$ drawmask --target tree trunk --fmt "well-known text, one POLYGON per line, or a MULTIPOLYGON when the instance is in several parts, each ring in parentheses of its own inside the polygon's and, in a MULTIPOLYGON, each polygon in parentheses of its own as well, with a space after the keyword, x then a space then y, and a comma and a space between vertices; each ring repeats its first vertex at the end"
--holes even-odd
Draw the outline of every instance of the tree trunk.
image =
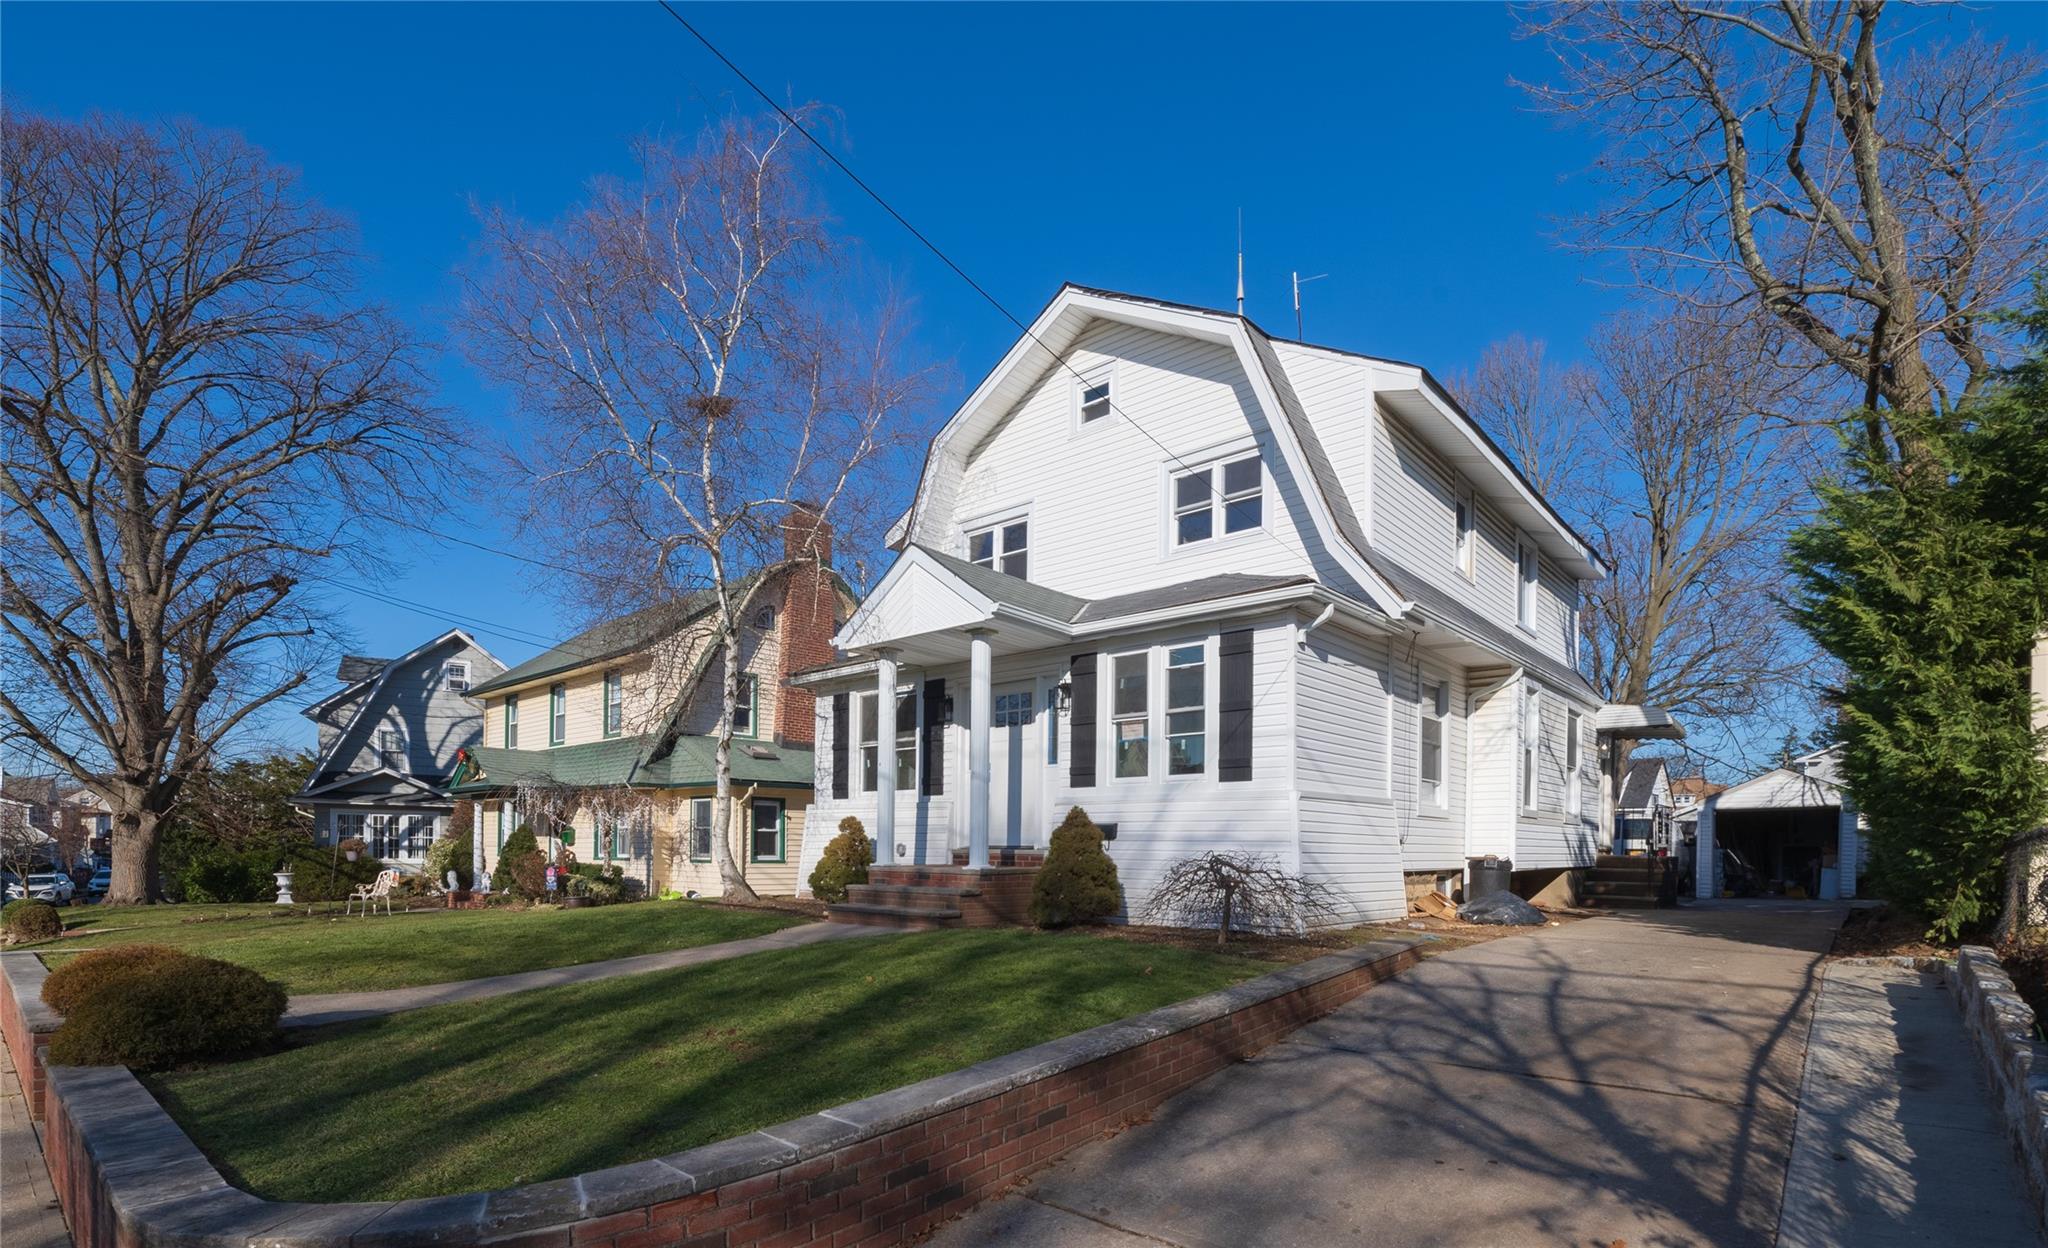
POLYGON ((130 807, 114 812, 111 841, 112 865, 110 885, 104 900, 107 905, 150 904, 162 900, 159 858, 162 815, 136 807, 130 807))
POLYGON ((2048 851, 2048 825, 2014 838, 2007 851, 2003 902, 1993 936, 1993 944, 2001 947, 2016 941, 2026 929, 2032 916, 2035 873, 2044 851, 2048 851))
POLYGON ((713 853, 721 884, 722 900, 756 902, 759 897, 747 882, 736 861, 730 846, 732 778, 731 774, 732 708, 737 695, 740 657, 740 638, 729 619, 725 624, 721 641, 723 652, 722 704, 715 755, 715 795, 713 813, 713 853))
POLYGON ((1224 946, 1227 942, 1233 921, 1234 888, 1226 885, 1223 891, 1222 919, 1219 931, 1219 946, 1224 946))

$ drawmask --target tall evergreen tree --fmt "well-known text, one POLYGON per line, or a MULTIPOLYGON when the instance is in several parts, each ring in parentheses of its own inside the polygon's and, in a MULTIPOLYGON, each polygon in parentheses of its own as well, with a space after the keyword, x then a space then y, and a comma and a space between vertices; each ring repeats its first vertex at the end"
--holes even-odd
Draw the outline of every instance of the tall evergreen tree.
POLYGON ((2048 616, 2048 283, 2042 284, 2022 321, 2031 341, 2027 354, 1985 397, 1947 414, 1899 414, 1925 442, 1929 456, 1909 464, 1870 450, 1856 417, 1844 422, 1850 472, 1821 490, 1821 512, 1791 542, 1798 623, 1846 669, 1838 695, 1846 784, 1869 821, 1877 885, 1893 899, 1926 912, 1934 934, 1952 938, 1997 916, 2001 940, 2024 922, 2030 856, 2041 847, 2048 810, 2048 777, 2029 687, 2029 656, 2048 616))

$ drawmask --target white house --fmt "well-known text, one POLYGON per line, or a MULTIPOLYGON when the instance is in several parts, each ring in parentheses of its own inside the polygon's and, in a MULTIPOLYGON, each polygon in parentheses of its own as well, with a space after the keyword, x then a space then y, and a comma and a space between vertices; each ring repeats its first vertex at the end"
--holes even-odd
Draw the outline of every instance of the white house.
POLYGON ((1867 865, 1864 849, 1864 822, 1841 784, 1839 746, 1794 758, 1790 763, 1706 797, 1698 816, 1695 892, 1704 899, 1742 885, 1735 875, 1748 874, 1752 885, 1773 892, 1798 888, 1810 897, 1832 900, 1856 897, 1858 877, 1867 865), (1734 855, 1733 864, 1724 858, 1724 852, 1734 855))
MULTIPOLYGON (((1241 315, 1065 286, 932 441, 912 506, 890 534, 899 557, 834 639, 846 659, 796 678, 818 694, 816 820, 858 815, 877 841, 877 862, 945 863, 957 849, 978 869, 996 848, 1041 846, 1070 805, 1106 826, 1132 911, 1173 860, 1214 847, 1261 851, 1338 889, 1352 920, 1403 914, 1406 889, 1447 883, 1471 855, 1497 853, 1550 876, 1590 864, 1604 839, 1595 718, 1602 704, 1575 669, 1579 582, 1605 575, 1600 561, 1422 367, 1272 337, 1241 315)), ((1644 708, 1611 708, 1618 723, 1641 724, 1644 708)), ((810 839, 800 880, 825 839, 810 839)))

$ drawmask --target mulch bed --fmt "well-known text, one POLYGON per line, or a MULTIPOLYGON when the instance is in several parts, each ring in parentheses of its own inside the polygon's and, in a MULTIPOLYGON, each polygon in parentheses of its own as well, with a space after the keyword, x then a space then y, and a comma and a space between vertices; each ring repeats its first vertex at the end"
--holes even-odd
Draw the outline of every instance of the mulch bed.
POLYGON ((1919 957, 1954 958, 1957 946, 1929 941, 1926 937, 1927 924, 1925 920, 1887 906, 1853 909, 1837 933, 1829 954, 1831 958, 1890 957, 1919 957))
POLYGON ((803 915, 821 920, 826 917, 826 904, 815 900, 780 896, 763 896, 752 902, 707 901, 701 904, 713 905, 724 909, 770 911, 803 915))

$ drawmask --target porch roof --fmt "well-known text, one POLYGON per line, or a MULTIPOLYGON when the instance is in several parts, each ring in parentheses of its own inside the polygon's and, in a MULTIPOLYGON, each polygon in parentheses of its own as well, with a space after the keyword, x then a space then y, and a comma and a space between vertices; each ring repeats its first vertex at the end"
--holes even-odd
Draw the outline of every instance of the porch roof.
MULTIPOLYGON (((699 788, 715 785, 715 737, 679 736, 673 749, 659 759, 641 762, 651 737, 639 735, 540 750, 527 750, 480 746, 471 751, 483 775, 449 789, 458 796, 477 796, 508 790, 524 783, 571 787, 699 788)), ((813 752, 809 748, 735 738, 731 755, 732 778, 736 783, 808 788, 813 784, 813 752)))

